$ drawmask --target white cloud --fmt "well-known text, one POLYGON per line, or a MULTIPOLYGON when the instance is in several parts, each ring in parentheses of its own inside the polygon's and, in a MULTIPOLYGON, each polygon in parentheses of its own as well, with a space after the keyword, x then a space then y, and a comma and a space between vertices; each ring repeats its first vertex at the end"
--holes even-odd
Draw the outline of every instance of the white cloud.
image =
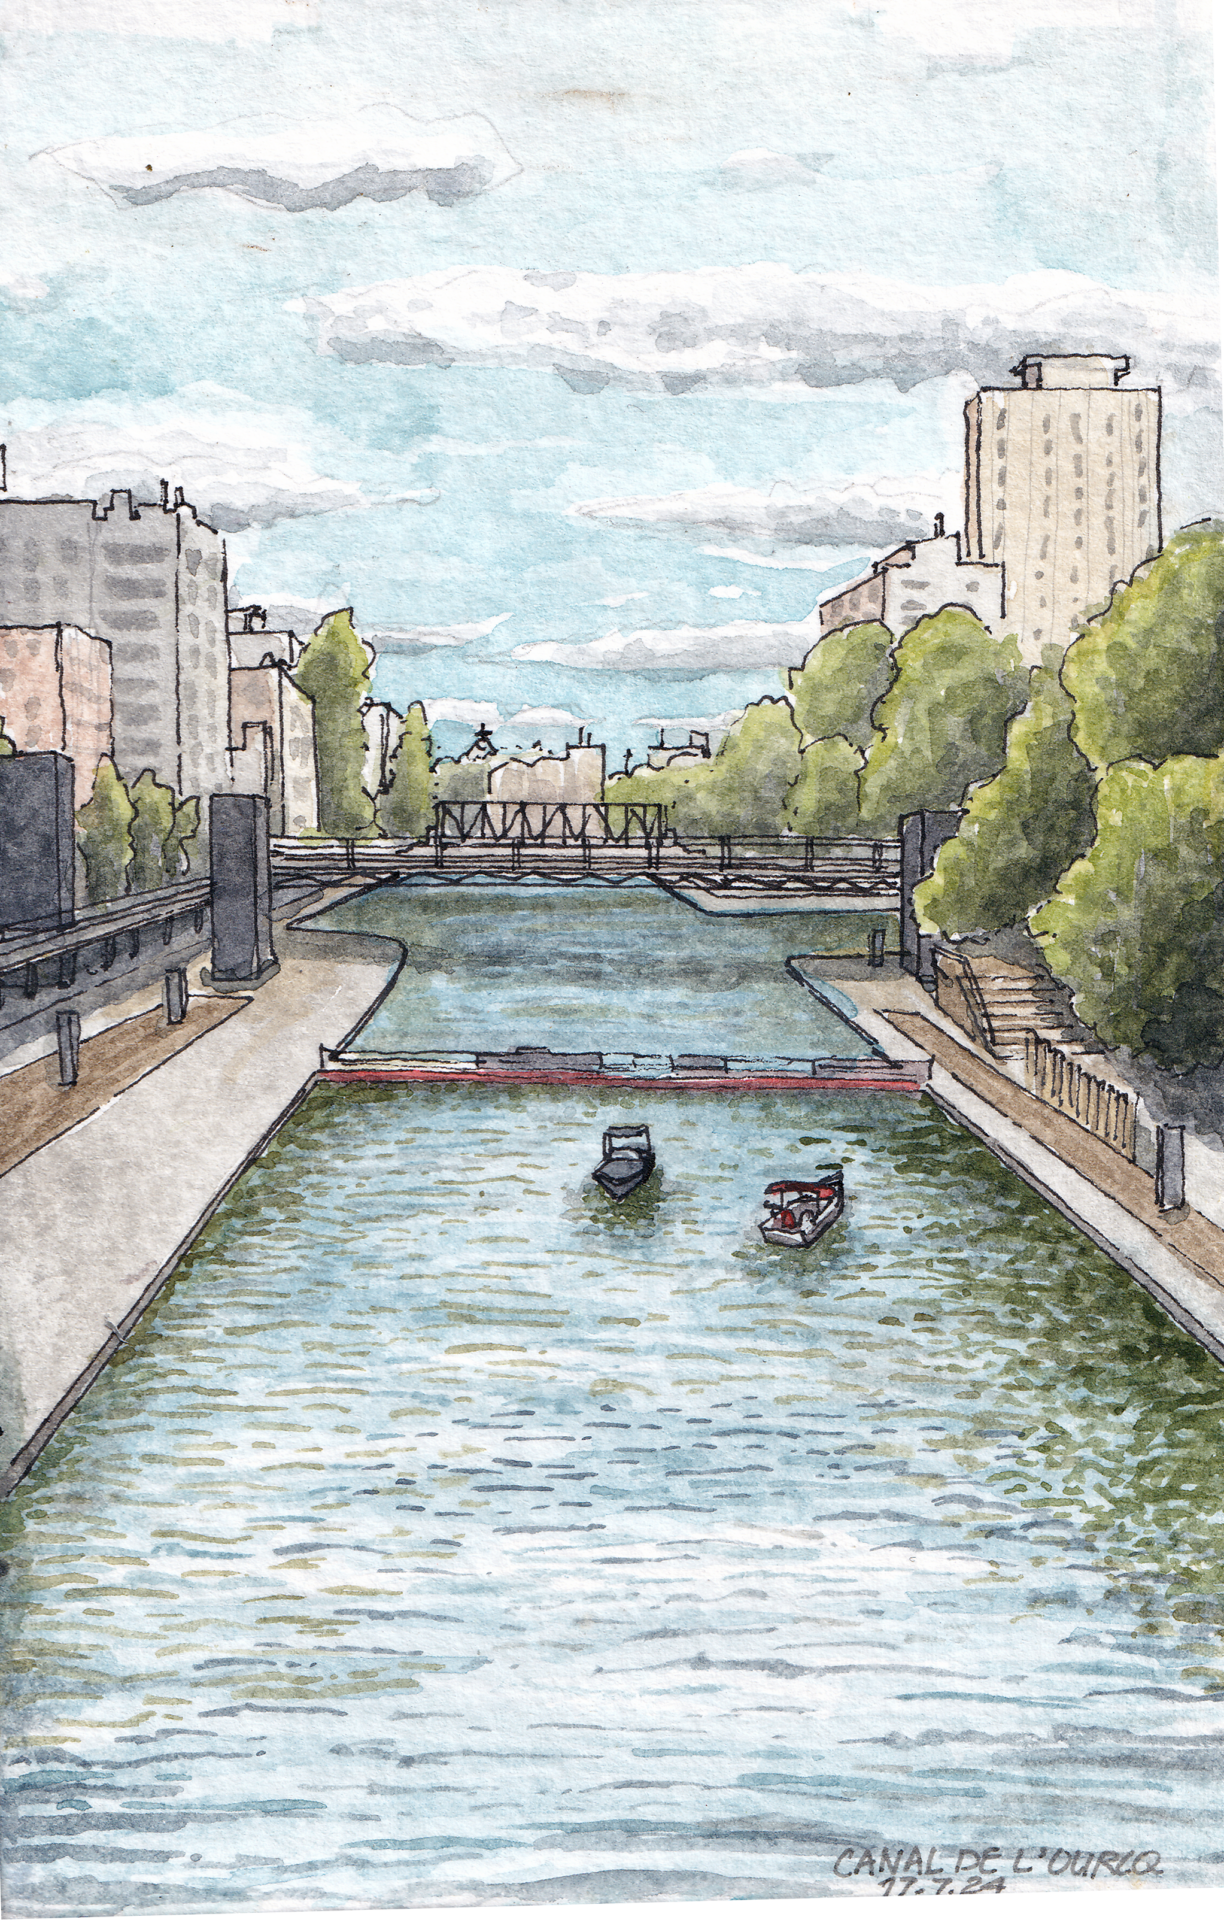
POLYGON ((459 623, 449 626, 425 626, 399 629, 372 634, 371 639, 380 649, 412 653, 424 652, 440 647, 459 647, 490 634, 499 626, 513 616, 509 613, 503 613, 481 622, 459 623))
POLYGON ((949 526, 955 522, 961 483, 957 475, 950 473, 851 482, 841 486, 800 489, 780 480, 767 492, 723 484, 662 496, 642 496, 584 502, 571 509, 579 517, 630 524, 702 529, 816 546, 881 548, 930 533, 935 512, 945 510, 949 526))
POLYGON ((321 21, 322 0, 207 0, 160 0, 152 7, 144 0, 5 0, 4 29, 7 37, 22 32, 40 35, 98 33, 156 38, 179 38, 206 41, 268 42, 277 31, 316 26, 321 21))
POLYGON ((503 724, 505 728, 517 728, 521 730, 530 728, 567 730, 587 725, 586 720, 565 710, 550 707, 523 707, 503 724))
POLYGON ((483 725, 492 729, 502 724, 499 708, 493 703, 446 697, 424 699, 428 723, 432 726, 436 721, 449 721, 477 728, 483 725))
MULTIPOLYGON (((389 503, 370 498, 357 484, 319 473, 309 444, 320 436, 308 414, 259 406, 244 395, 202 382, 168 397, 135 402, 126 396, 96 396, 64 414, 33 400, 11 402, 2 431, 7 444, 9 487, 15 495, 35 496, 53 494, 96 498, 113 488, 129 488, 142 500, 156 499, 161 478, 181 488, 205 521, 230 533, 283 520, 389 503)), ((393 503, 430 504, 441 496, 433 488, 391 494, 393 503)), ((355 450, 336 444, 332 449, 346 461, 357 462, 355 450)))
POLYGON ((645 591, 636 591, 610 595, 601 599, 598 604, 614 609, 621 607, 631 601, 647 599, 648 595, 645 591))
POLYGON ((737 599, 749 593, 754 597, 759 597, 758 591, 735 585, 715 585, 707 590, 711 597, 737 599))
MULTIPOLYGON (((1016 36, 1065 28, 1067 18, 1066 0, 1008 0, 1005 6, 993 0, 878 0, 872 11, 874 26, 888 36, 903 36, 917 42, 931 56, 966 64, 1003 64, 1012 57, 1016 36)), ((1093 25, 1140 44, 1159 25, 1158 0, 1076 0, 1076 25, 1087 32, 1093 25)))
POLYGON ((512 657, 518 660, 549 661, 571 667, 637 671, 662 668, 684 672, 734 671, 796 664, 820 637, 819 617, 815 611, 803 621, 786 623, 738 622, 711 628, 683 626, 667 629, 645 629, 626 634, 616 631, 592 642, 573 644, 535 643, 515 648, 512 657))
POLYGON ((288 210, 337 209, 360 197, 364 202, 399 199, 418 190, 440 205, 452 205, 503 183, 520 170, 492 125, 477 113, 420 123, 394 106, 374 103, 346 115, 314 117, 297 121, 275 114, 234 120, 206 130, 159 135, 117 136, 50 150, 53 159, 104 189, 121 205, 143 206, 189 190, 216 187, 258 204, 288 210))
POLYGON ((973 384, 1008 383, 1010 366, 1026 351, 1129 352, 1139 378, 1177 388, 1208 380, 1201 404, 1211 407, 1219 338, 1213 293, 1120 291, 1068 272, 1044 270, 1014 277, 999 285, 919 286, 865 274, 807 275, 768 261, 746 266, 617 275, 527 272, 505 267, 452 268, 292 303, 320 320, 320 349, 353 363, 555 369, 577 392, 597 392, 608 385, 681 394, 750 388, 766 394, 823 392, 870 380, 887 380, 907 390, 927 379, 955 374, 973 384))
POLYGON ((725 184, 752 190, 759 190, 781 185, 800 184, 810 186, 816 184, 814 167, 795 156, 764 148, 741 150, 729 156, 722 162, 720 170, 725 184))
POLYGON ((744 709, 740 708, 703 716, 649 716, 640 718, 633 723, 638 726, 655 728, 667 734, 673 734, 688 730, 716 735, 724 734, 743 717, 744 709))
MULTIPOLYGON (((793 550, 789 552, 761 554, 744 549, 732 547, 703 546, 700 551, 706 556, 734 561, 746 565, 768 569, 822 572, 845 562, 846 557, 844 547, 823 547, 812 550, 793 550)), ((875 552, 863 557, 879 557, 875 552)))

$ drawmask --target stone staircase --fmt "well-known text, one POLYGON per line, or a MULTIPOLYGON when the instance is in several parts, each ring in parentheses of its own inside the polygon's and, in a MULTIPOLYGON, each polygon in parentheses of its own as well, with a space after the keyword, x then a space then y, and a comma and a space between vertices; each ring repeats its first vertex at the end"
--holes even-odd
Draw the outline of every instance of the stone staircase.
POLYGON ((940 946, 935 952, 937 1005, 984 1049, 1000 1059, 1024 1058, 1027 1033, 1033 1033, 1071 1052, 1087 1051, 1086 1033, 1074 1014, 1068 990, 1052 977, 991 956, 968 956, 940 946))

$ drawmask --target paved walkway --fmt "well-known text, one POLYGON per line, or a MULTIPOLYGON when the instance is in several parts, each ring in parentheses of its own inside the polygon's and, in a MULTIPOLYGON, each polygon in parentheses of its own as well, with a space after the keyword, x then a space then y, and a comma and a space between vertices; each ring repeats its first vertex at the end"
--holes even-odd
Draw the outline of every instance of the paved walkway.
POLYGON ((0 1177, 54 1139, 89 1118, 127 1088, 247 1004, 243 998, 192 997, 183 1022, 169 1026, 163 1010, 155 1008, 121 1020, 81 1044, 77 1084, 66 1088, 59 1083, 58 1054, 51 1054, 0 1078, 0 1114, 4 1120, 0 1140, 0 1177))
POLYGON ((96 1110, 0 1177, 0 1330, 5 1357, 0 1379, 1 1459, 11 1463, 0 1479, 0 1492, 7 1491, 120 1343, 218 1202, 314 1079, 322 1046, 337 1047, 380 994, 400 956, 391 941, 277 929, 280 970, 234 1010, 228 996, 216 1001, 218 1021, 96 1110))

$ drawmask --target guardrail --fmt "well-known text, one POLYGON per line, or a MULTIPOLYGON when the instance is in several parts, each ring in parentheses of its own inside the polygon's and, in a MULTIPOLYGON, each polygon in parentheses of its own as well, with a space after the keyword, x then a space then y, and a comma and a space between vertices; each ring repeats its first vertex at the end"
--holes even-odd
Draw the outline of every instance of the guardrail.
POLYGON ((97 948, 100 967, 105 973, 115 964, 122 944, 129 960, 138 957, 146 930, 158 930, 164 946, 172 943, 176 923, 190 914, 195 932, 202 934, 210 908, 211 886, 207 879, 178 883, 100 906, 83 909, 71 926, 52 933, 20 934, 0 940, 0 1007, 6 995, 18 990, 25 999, 33 999, 41 989, 52 986, 65 990, 74 986, 81 957, 90 948, 97 948), (53 981, 41 977, 53 966, 57 975, 53 981))
POLYGON ((1036 1098, 1074 1119, 1078 1124, 1133 1162, 1136 1151, 1137 1102, 1134 1096, 1084 1069, 1075 1057, 1030 1030, 1025 1035, 1025 1085, 1036 1098))

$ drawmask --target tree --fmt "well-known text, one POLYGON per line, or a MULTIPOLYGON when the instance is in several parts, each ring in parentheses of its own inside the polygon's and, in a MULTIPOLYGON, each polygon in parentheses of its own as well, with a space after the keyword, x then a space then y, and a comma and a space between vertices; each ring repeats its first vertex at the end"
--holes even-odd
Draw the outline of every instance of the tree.
POLYGON ((1093 774, 1070 734, 1073 708, 1053 661, 1031 671, 1029 705, 1007 725, 1005 765, 993 779, 970 789, 965 816, 956 835, 939 849, 933 874, 915 892, 915 906, 926 925, 953 936, 989 932, 1020 924, 1052 894, 1061 874, 1091 845, 1095 829, 1093 774))
POLYGON ((894 834, 898 817, 918 809, 951 810, 959 807, 969 784, 994 777, 1004 762, 1006 723, 1026 703, 1027 683, 1015 638, 994 639, 970 610, 950 605, 918 621, 901 639, 894 654, 893 679, 873 714, 874 729, 860 786, 860 804, 866 831, 894 834))
POLYGON ((104 756, 99 762, 91 798, 77 813, 78 843, 85 864, 87 893, 90 904, 100 904, 120 897, 127 891, 127 873, 134 851, 131 828, 136 811, 112 759, 104 756))
POLYGON ((5 716, 0 713, 0 757, 9 757, 15 755, 17 750, 15 743, 5 730, 5 716))
POLYGON ((390 766, 391 786, 378 802, 378 822, 383 831, 392 836, 416 839, 423 838, 432 821, 431 739, 424 705, 413 702, 401 720, 390 766))
POLYGON ((807 747, 812 741, 844 736, 853 746, 865 749, 872 736, 872 709, 888 687, 894 638, 890 631, 878 622, 866 622, 833 631, 808 652, 801 667, 790 670, 787 679, 795 720, 807 747))
POLYGON ((1177 531, 1158 558, 1138 570, 1130 583, 1116 592, 1106 612, 1087 624, 1067 651, 1062 677, 1077 706, 1072 737, 1097 769, 1138 757, 1156 765, 1172 755, 1212 756, 1224 746, 1224 523, 1212 519, 1177 531))
POLYGON ((667 770, 680 776, 676 788, 671 823, 681 835, 774 835, 784 830, 787 794, 800 772, 800 738, 787 700, 768 699, 748 705, 742 718, 729 730, 712 759, 667 770))
POLYGON ((367 742, 360 707, 371 696, 370 655, 353 628, 351 607, 328 614, 308 643, 293 677, 313 702, 319 784, 319 814, 322 833, 341 838, 352 838, 367 834, 374 824, 374 803, 362 785, 367 742))
POLYGON ((142 892, 172 883, 180 877, 186 844, 195 837, 199 824, 199 801, 197 796, 178 801, 172 787, 157 782, 151 770, 145 770, 131 787, 129 796, 134 809, 131 836, 134 851, 130 876, 131 891, 142 892))
POLYGON ((787 798, 786 823, 795 832, 809 837, 854 835, 859 826, 858 793, 859 778, 864 762, 862 753, 843 735, 815 740, 801 751, 799 775, 787 798))
POLYGON ((1123 762, 1107 770, 1097 792, 1098 835, 1088 852, 1064 873, 1051 899, 1031 919, 1052 970, 1072 986, 1077 1011, 1109 1047, 1125 1046, 1173 1070, 1224 1063, 1224 757, 1173 756, 1154 768, 1141 759, 1123 762))

